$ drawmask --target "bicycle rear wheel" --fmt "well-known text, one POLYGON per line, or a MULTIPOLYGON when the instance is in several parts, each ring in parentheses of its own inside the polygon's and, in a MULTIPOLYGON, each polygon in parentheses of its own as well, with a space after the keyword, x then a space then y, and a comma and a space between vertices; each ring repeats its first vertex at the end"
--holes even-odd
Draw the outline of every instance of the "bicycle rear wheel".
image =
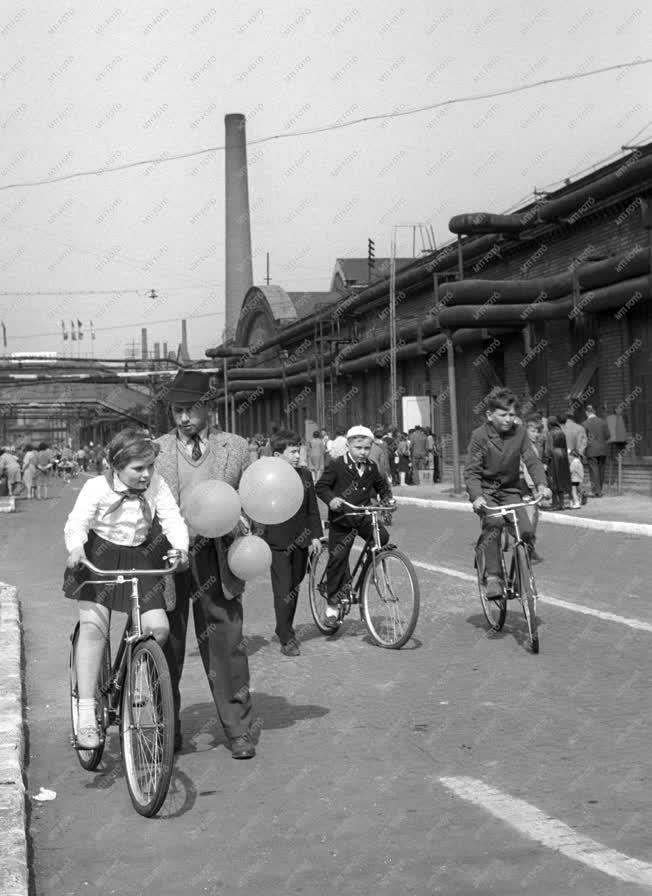
POLYGON ((492 631, 501 631, 505 623, 507 607, 507 601, 505 596, 497 600, 487 598, 486 591, 484 551, 476 549, 475 560, 475 564, 478 588, 482 609, 485 617, 492 631))
POLYGON ((329 554, 327 544, 322 542, 321 551, 310 560, 309 579, 309 600, 311 612, 316 625, 320 632, 324 634, 333 634, 333 629, 325 624, 325 618, 327 603, 327 589, 326 570, 329 554))
POLYGON ((173 767, 174 729, 174 711, 172 690, 168 666, 161 648, 152 638, 137 643, 132 652, 130 665, 125 679, 120 721, 120 733, 125 774, 130 795, 135 809, 141 816, 152 817, 161 808, 167 795, 173 767))
POLYGON ((390 548, 381 551, 374 556, 365 573, 361 588, 361 603, 365 624, 372 639, 377 645, 392 649, 399 649, 411 638, 417 623, 420 604, 420 592, 418 580, 412 563, 402 552, 394 548, 390 548))
MULTIPOLYGON (((96 711, 98 728, 100 732, 100 744, 97 748, 89 750, 76 749, 77 756, 80 764, 86 771, 93 771, 99 764, 103 754, 105 742, 106 719, 104 710, 111 672, 110 647, 107 640, 100 668, 100 672, 96 692, 96 711)), ((80 627, 78 622, 71 636, 71 642, 69 666, 70 700, 72 736, 72 745, 76 747, 78 730, 78 687, 76 667, 76 656, 80 627)))
POLYGON ((534 654, 539 654, 539 639, 536 612, 536 588, 526 547, 522 544, 518 544, 515 549, 518 574, 518 580, 519 594, 528 630, 531 650, 534 654))

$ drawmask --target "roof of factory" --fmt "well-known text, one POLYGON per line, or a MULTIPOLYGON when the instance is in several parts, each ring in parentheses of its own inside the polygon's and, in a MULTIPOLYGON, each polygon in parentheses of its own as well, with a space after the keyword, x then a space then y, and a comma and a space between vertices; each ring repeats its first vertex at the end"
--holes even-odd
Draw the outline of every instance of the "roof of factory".
MULTIPOLYGON (((344 286, 359 288, 366 286, 371 282, 390 276, 391 258, 376 258, 374 264, 370 280, 368 258, 364 258, 340 258, 336 259, 331 288, 335 289, 338 274, 344 286)), ((396 271, 400 270, 419 260, 414 258, 396 258, 396 271)))

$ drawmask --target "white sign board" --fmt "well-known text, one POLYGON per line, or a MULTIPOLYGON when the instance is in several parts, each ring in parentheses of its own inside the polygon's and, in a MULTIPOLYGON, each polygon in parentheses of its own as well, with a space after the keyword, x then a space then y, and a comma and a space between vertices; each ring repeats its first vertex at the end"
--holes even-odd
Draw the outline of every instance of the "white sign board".
POLYGON ((402 396, 402 409, 403 431, 407 432, 416 425, 424 427, 431 427, 431 396, 402 396))

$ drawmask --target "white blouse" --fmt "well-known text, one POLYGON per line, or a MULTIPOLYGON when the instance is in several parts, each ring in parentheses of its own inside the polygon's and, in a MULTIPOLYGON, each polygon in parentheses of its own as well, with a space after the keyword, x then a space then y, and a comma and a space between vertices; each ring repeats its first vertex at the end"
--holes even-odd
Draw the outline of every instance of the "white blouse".
MULTIPOLYGON (((100 537, 115 544, 127 546, 136 546, 145 542, 149 527, 139 500, 126 500, 113 512, 107 513, 108 509, 120 499, 120 495, 129 489, 114 475, 112 489, 102 474, 88 480, 84 485, 67 520, 64 530, 66 548, 69 552, 84 545, 87 541, 89 530, 93 529, 100 537)), ((158 473, 154 472, 144 496, 149 506, 152 518, 157 515, 163 532, 174 549, 188 551, 189 539, 188 530, 175 500, 167 484, 158 473)))

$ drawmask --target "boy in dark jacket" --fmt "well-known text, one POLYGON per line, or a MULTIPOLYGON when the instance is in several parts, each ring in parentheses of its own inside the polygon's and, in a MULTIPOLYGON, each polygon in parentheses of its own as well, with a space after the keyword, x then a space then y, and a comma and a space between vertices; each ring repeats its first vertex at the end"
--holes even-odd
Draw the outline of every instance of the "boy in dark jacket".
MULTIPOLYGON (((534 451, 525 427, 516 424, 516 397, 509 389, 495 387, 489 395, 487 401, 486 422, 472 432, 464 472, 466 488, 475 512, 482 515, 482 530, 477 546, 484 551, 486 579, 486 596, 491 599, 499 599, 503 593, 502 569, 500 559, 500 533, 506 522, 501 515, 489 515, 483 511, 489 508, 523 501, 519 486, 521 459, 523 461, 538 493, 550 497, 543 464, 534 451)), ((523 507, 517 511, 520 531, 524 541, 531 545, 533 540, 533 527, 523 507)))
POLYGON ((300 656, 299 644, 293 625, 301 583, 306 573, 309 551, 318 551, 321 545, 320 540, 323 532, 312 475, 307 468, 299 467, 300 437, 297 433, 287 430, 282 430, 273 434, 269 442, 274 456, 281 458, 292 466, 300 477, 304 487, 304 500, 298 511, 286 522, 257 528, 272 550, 271 579, 276 620, 276 632, 281 643, 281 653, 286 656, 300 656))
MULTIPOLYGON (((327 578, 328 600, 324 622, 334 630, 338 625, 340 599, 350 582, 349 555, 356 534, 367 540, 372 539, 372 523, 368 516, 344 516, 348 509, 342 506, 343 501, 359 506, 368 506, 372 498, 378 495, 384 503, 393 503, 393 497, 387 479, 381 475, 376 464, 368 459, 370 450, 374 440, 373 433, 365 426, 353 426, 347 433, 348 448, 346 454, 331 461, 316 485, 317 496, 329 506, 329 555, 326 573, 327 578)), ((381 543, 386 544, 389 538, 387 530, 379 523, 381 543)))

